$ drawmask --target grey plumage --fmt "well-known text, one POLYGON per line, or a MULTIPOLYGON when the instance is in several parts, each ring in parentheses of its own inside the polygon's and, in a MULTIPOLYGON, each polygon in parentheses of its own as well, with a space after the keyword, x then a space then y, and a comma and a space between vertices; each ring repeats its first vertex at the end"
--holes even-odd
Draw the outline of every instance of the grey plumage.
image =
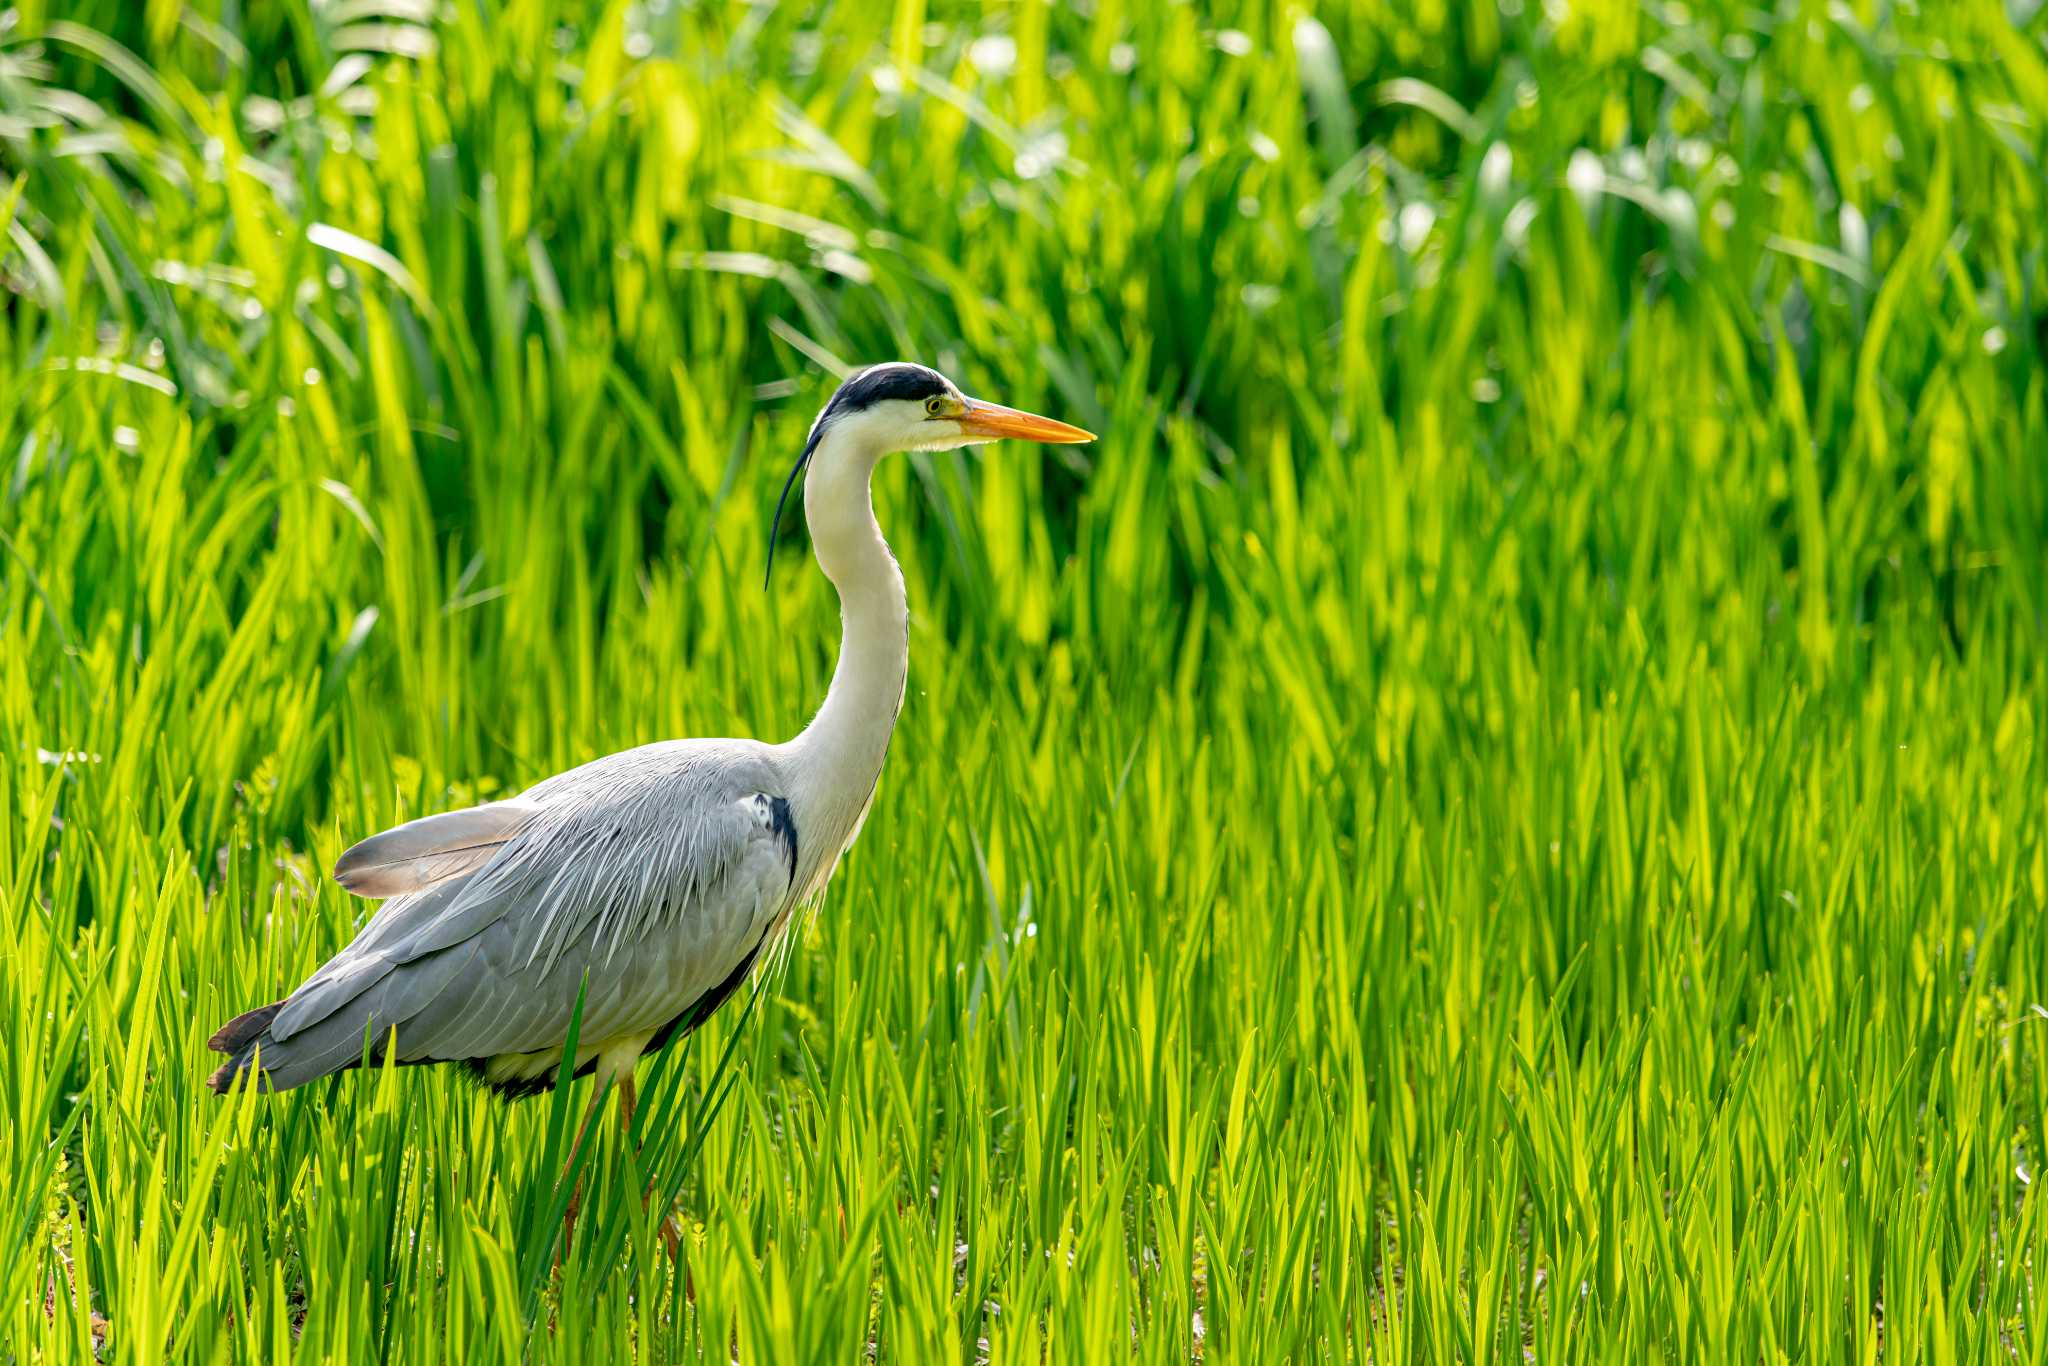
POLYGON ((396 1061, 475 1060, 495 1084, 515 1086, 554 1072, 586 970, 590 976, 578 1047, 580 1065, 612 1047, 639 1049, 757 953, 796 902, 797 837, 784 795, 787 784, 770 747, 746 741, 679 741, 651 745, 603 758, 543 781, 511 801, 411 822, 354 846, 336 866, 343 883, 391 897, 363 932, 243 1038, 220 1037, 231 1058, 212 1079, 223 1090, 258 1057, 267 1084, 284 1090, 358 1062, 367 1036, 377 1057, 394 1029, 396 1061))
POLYGON ((371 899, 419 891, 430 885, 479 869, 539 811, 532 804, 516 800, 419 818, 356 845, 343 854, 334 868, 335 881, 355 894, 371 899))

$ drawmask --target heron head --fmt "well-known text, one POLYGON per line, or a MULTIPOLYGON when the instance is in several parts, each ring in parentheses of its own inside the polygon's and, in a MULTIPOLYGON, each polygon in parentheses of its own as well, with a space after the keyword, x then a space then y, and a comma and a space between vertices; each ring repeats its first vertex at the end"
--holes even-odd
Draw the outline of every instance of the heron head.
POLYGON ((1009 438, 1049 444, 1071 444, 1093 441, 1095 435, 1065 423, 964 395, 952 381, 930 367, 908 362, 891 362, 864 368, 843 381, 815 420, 805 447, 784 485, 771 532, 769 565, 772 572, 775 533, 789 492, 831 437, 831 447, 849 458, 871 462, 893 452, 946 450, 1009 438))
POLYGON ((929 367, 906 361, 871 366, 845 379, 828 402, 813 427, 809 447, 814 451, 827 430, 850 437, 846 448, 875 456, 900 451, 949 449, 1010 438, 1062 445, 1091 441, 1094 435, 1074 426, 966 396, 952 381, 929 367))

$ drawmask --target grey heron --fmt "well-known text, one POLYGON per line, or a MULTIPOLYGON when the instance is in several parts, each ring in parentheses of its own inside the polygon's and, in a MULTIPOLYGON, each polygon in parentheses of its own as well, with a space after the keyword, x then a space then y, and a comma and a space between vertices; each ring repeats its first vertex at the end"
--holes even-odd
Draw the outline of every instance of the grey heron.
POLYGON ((702 1022, 740 985, 798 907, 818 897, 868 814, 907 685, 908 611, 904 580, 874 518, 869 481, 880 459, 891 452, 944 450, 1006 438, 1058 444, 1093 440, 1081 428, 968 397, 936 370, 904 362, 865 368, 841 384, 817 417, 782 494, 803 477, 803 504, 817 562, 838 593, 843 627, 839 654, 824 703, 797 737, 779 745, 736 739, 667 740, 607 756, 543 780, 510 799, 413 820, 353 845, 336 862, 335 879, 362 898, 389 898, 357 936, 284 999, 240 1014, 213 1034, 208 1045, 229 1057, 208 1079, 215 1092, 229 1092, 240 1077, 281 1092, 355 1065, 365 1056, 403 1063, 462 1062, 501 1094, 547 1090, 560 1068, 580 990, 585 995, 574 1071, 598 1076, 585 1133, 607 1088, 616 1087, 625 1124, 631 1125, 635 1060, 702 1022))

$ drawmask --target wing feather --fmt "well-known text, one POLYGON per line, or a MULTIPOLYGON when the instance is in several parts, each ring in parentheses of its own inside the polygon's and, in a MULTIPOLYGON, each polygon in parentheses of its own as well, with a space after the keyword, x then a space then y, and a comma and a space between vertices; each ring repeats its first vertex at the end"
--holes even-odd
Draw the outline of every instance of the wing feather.
POLYGON ((382 898, 417 892, 438 883, 473 872, 483 867, 541 812, 537 806, 517 799, 419 818, 359 842, 344 853, 335 865, 334 876, 343 887, 366 898, 382 898))

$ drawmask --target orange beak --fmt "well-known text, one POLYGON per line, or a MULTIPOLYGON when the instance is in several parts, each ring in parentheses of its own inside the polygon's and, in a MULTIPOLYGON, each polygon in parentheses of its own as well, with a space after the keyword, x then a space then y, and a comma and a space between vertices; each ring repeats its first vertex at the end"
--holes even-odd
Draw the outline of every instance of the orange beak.
POLYGON ((1073 444, 1093 441, 1097 438, 1086 430, 1052 419, 976 399, 969 398, 956 418, 962 429, 973 436, 994 439, 1016 439, 1049 444, 1073 444))

